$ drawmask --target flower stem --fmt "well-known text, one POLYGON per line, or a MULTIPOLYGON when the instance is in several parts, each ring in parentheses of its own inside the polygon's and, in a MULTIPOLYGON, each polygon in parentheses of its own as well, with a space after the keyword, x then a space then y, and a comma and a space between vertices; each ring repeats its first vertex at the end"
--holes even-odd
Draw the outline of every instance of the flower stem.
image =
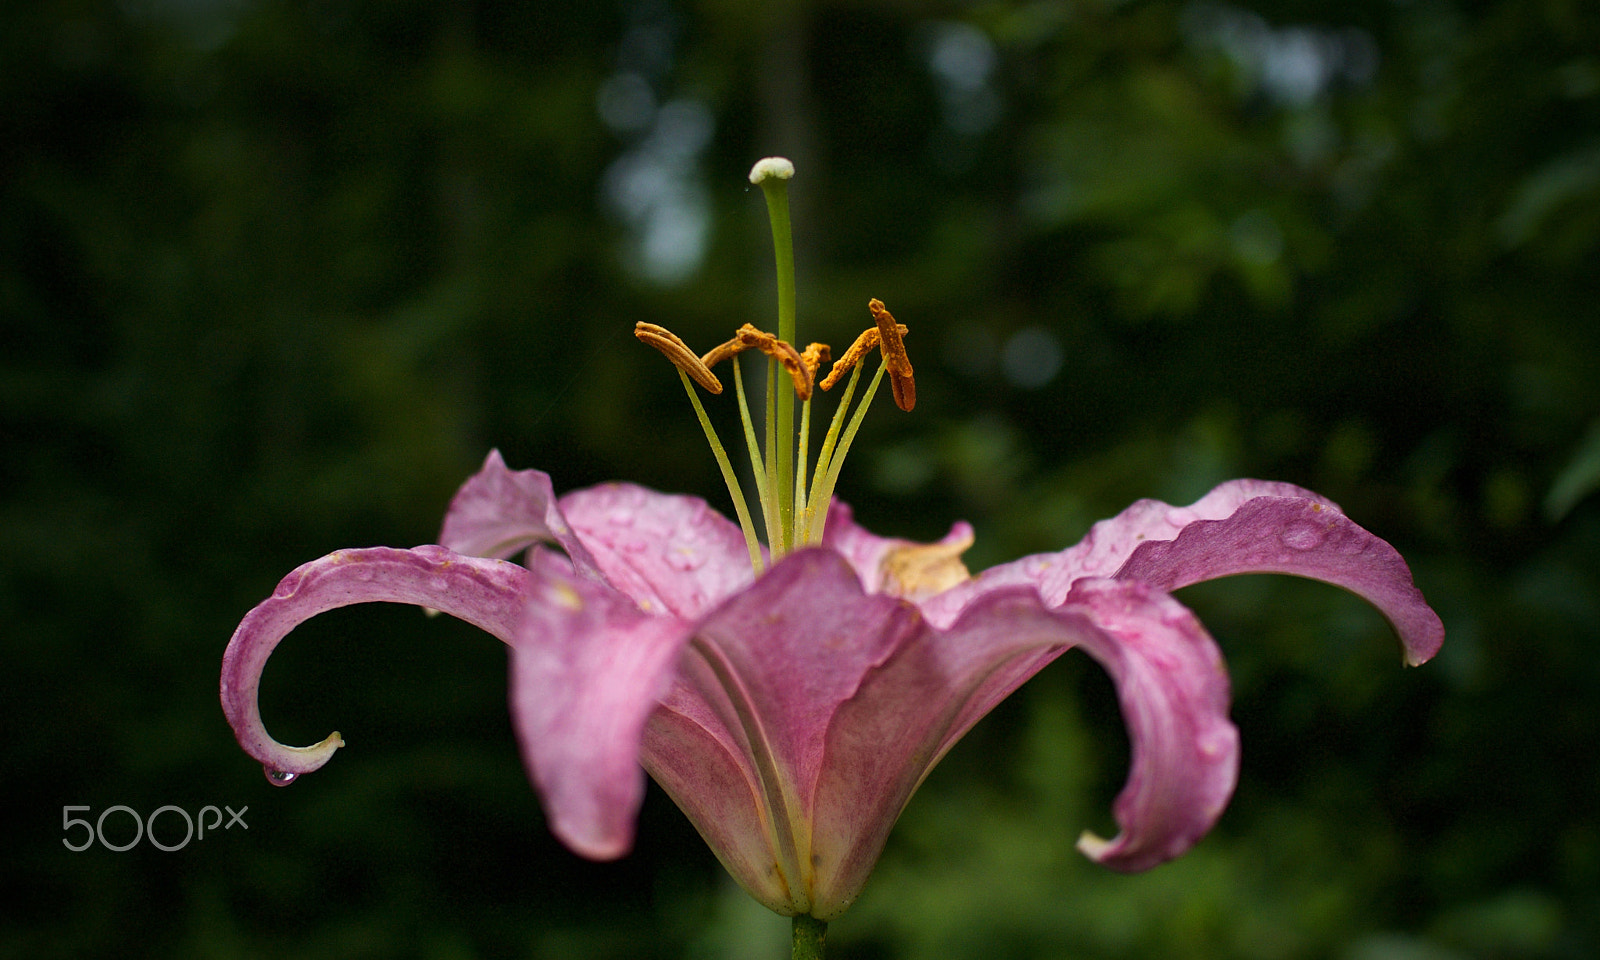
POLYGON ((792 932, 793 936, 792 960, 822 960, 825 953, 825 936, 827 923, 808 915, 798 915, 793 918, 792 932))
POLYGON ((779 453, 792 442, 792 436, 781 441, 774 412, 777 399, 785 394, 785 390, 778 386, 779 366, 774 358, 767 363, 765 412, 766 416, 765 451, 765 469, 769 485, 770 508, 768 513, 769 549, 774 560, 779 559, 788 552, 787 535, 784 530, 782 505, 785 497, 779 453))

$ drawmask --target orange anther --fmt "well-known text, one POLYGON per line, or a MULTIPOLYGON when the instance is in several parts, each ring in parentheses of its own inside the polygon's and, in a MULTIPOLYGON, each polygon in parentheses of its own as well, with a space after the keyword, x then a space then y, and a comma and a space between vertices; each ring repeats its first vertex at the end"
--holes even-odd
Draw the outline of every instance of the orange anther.
MULTIPOLYGON (((839 359, 834 362, 829 373, 819 386, 825 391, 830 390, 843 375, 855 367, 866 354, 879 347, 881 335, 877 326, 864 331, 839 359)), ((895 328, 898 335, 902 337, 908 333, 908 328, 903 324, 896 324, 895 328)))
POLYGON ((880 338, 880 348, 890 377, 895 403, 904 411, 910 412, 915 404, 915 388, 912 368, 901 337, 900 327, 881 301, 875 298, 869 301, 868 307, 876 322, 880 338))
POLYGON ((758 350, 777 360, 791 376, 797 396, 803 401, 810 399, 812 390, 814 369, 806 366, 799 352, 791 345, 772 334, 762 331, 747 323, 740 327, 733 338, 708 352, 700 358, 700 362, 708 369, 724 360, 750 349, 758 350))
POLYGON ((636 324, 635 337, 658 350, 671 362, 707 391, 715 395, 721 393, 723 388, 719 380, 699 357, 695 355, 681 339, 666 328, 639 320, 636 324))
POLYGON ((813 342, 801 353, 801 361, 806 367, 809 375, 814 383, 817 371, 822 364, 831 362, 831 350, 828 344, 813 342))

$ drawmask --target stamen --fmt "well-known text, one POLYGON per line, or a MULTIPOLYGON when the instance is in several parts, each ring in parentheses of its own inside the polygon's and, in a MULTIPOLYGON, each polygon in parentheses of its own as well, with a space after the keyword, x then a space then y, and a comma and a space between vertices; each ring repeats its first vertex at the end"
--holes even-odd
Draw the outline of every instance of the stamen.
POLYGON ((815 367, 805 365, 801 354, 790 344, 769 333, 762 331, 747 323, 739 328, 734 338, 712 349, 700 358, 700 362, 708 369, 724 360, 751 349, 757 350, 778 361, 790 375, 798 398, 803 401, 809 400, 813 389, 815 367))
POLYGON ((802 401, 810 400, 813 387, 810 369, 803 363, 800 353, 789 343, 773 337, 770 341, 764 341, 757 347, 764 353, 776 360, 788 372, 792 379, 796 396, 802 401))
POLYGON ((875 298, 869 301, 868 307, 876 322, 880 335, 880 346, 891 381, 891 386, 896 404, 903 411, 910 412, 915 404, 915 388, 912 368, 899 331, 899 326, 881 301, 875 298))
MULTIPOLYGON (((879 346, 881 335, 877 326, 865 330, 839 359, 834 361, 829 373, 819 386, 824 391, 830 390, 843 375, 858 365, 864 356, 879 346)), ((909 331, 905 324, 896 324, 896 332, 903 337, 909 331)))
POLYGON ((714 395, 719 395, 723 389, 722 384, 703 361, 682 340, 666 328, 639 320, 636 324, 635 334, 636 338, 660 351, 666 358, 703 388, 714 395))
POLYGON ((813 383, 815 380, 817 371, 823 363, 831 363, 831 350, 828 344, 813 342, 807 346, 801 354, 801 361, 806 366, 813 383))

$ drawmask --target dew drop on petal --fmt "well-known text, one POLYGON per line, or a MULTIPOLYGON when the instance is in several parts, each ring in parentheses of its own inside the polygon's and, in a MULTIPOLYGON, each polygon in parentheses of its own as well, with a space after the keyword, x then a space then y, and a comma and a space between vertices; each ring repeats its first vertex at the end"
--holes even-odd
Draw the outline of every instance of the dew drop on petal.
POLYGON ((1280 538, 1284 545, 1294 550, 1310 550, 1320 545, 1325 537, 1325 529, 1315 524, 1307 522, 1297 522, 1289 526, 1280 534, 1280 538))
POLYGON ((609 522, 614 526, 625 527, 631 526, 634 522, 635 516, 632 511, 624 510, 614 510, 608 517, 609 522))
POLYGON ((264 773, 268 782, 272 785, 282 787, 287 786, 292 783, 298 778, 298 774, 288 771, 276 770, 270 767, 264 767, 264 773))

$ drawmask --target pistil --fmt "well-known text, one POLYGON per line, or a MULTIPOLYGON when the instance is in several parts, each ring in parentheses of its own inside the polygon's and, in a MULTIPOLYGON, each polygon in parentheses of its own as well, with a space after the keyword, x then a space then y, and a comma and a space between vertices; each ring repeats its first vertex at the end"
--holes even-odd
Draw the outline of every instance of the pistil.
MULTIPOLYGON (((796 341, 796 301, 794 259, 787 186, 794 173, 794 165, 785 158, 769 157, 757 162, 750 171, 749 181, 761 187, 766 200, 774 243, 778 297, 778 339, 790 344, 796 341)), ((791 531, 795 504, 793 499, 794 399, 787 391, 777 391, 776 404, 768 409, 770 432, 776 445, 776 473, 773 479, 778 500, 780 529, 791 531)), ((769 367, 769 385, 776 372, 769 367)), ((784 544, 785 552, 795 544, 784 544)))

